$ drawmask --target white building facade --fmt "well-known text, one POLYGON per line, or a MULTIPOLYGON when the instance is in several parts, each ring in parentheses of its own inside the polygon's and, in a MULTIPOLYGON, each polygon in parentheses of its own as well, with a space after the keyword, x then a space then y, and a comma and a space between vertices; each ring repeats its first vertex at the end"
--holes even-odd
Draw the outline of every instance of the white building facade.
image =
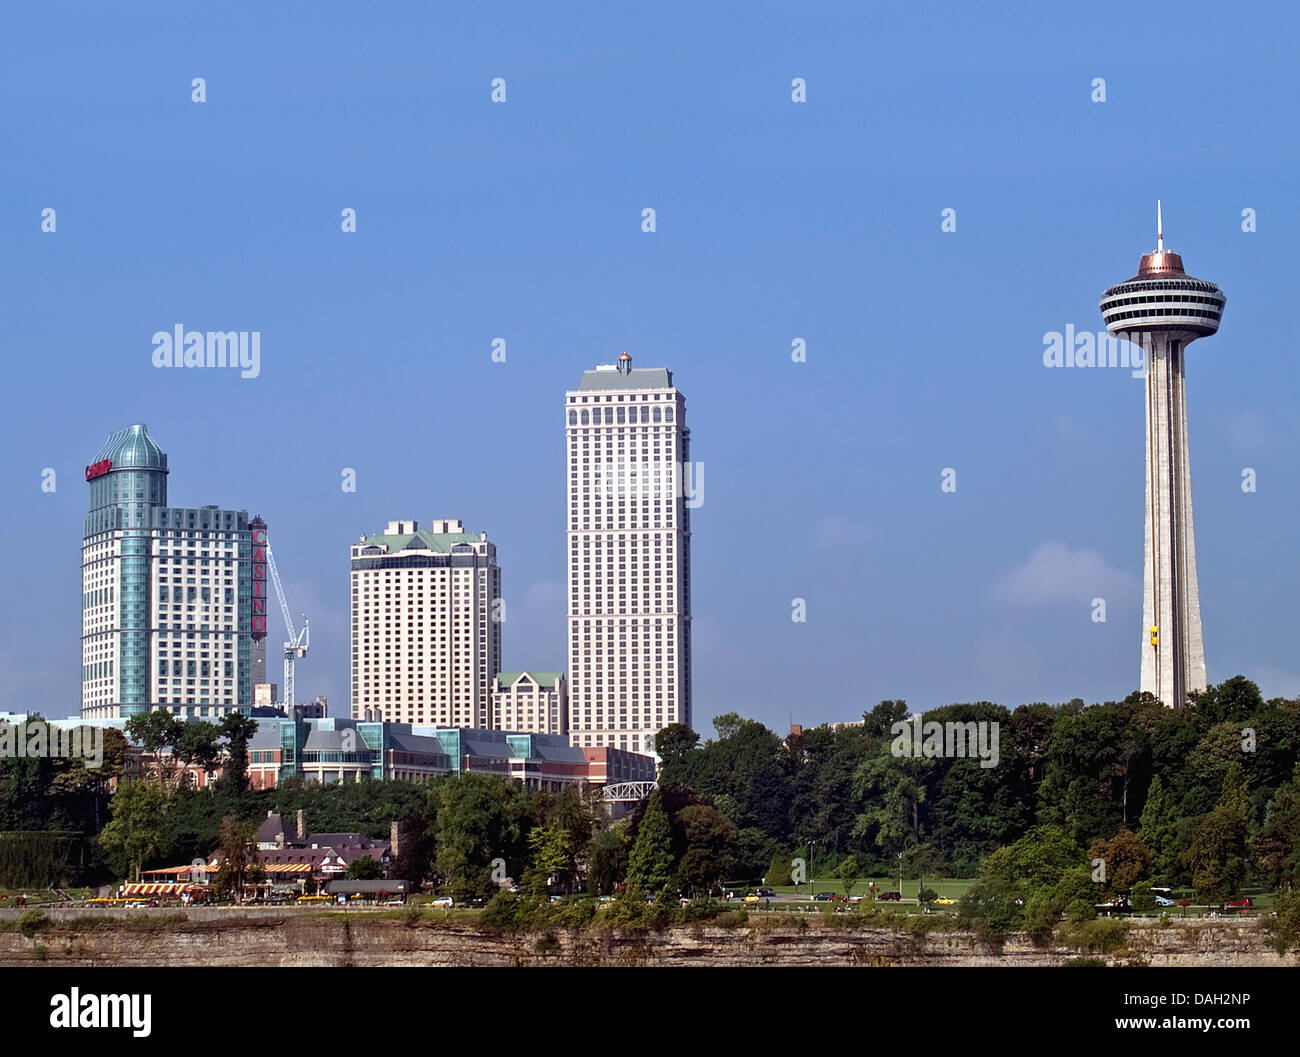
POLYGON ((505 731, 563 735, 568 733, 568 703, 566 682, 563 674, 556 672, 525 672, 498 673, 494 681, 492 697, 492 728, 505 731))
POLYGON ((492 681, 501 664, 501 579, 494 546, 483 533, 466 533, 460 520, 440 519, 423 531, 415 521, 391 521, 384 533, 363 538, 351 547, 351 717, 456 727, 487 728, 490 722, 492 681))
POLYGON ((634 752, 654 753, 654 733, 673 723, 691 724, 690 583, 690 511, 693 492, 685 398, 673 384, 671 372, 663 368, 633 369, 626 352, 617 364, 585 371, 577 389, 566 393, 569 734, 575 747, 608 746, 634 752))

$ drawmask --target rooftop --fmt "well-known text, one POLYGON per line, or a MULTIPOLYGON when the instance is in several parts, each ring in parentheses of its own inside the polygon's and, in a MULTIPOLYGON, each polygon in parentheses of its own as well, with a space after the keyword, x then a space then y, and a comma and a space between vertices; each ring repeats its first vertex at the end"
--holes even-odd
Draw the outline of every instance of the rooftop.
POLYGON ((113 470, 135 468, 167 470, 167 457, 149 433, 146 424, 137 424, 117 430, 110 435, 92 462, 110 460, 113 470))
POLYGON ((632 368, 625 372, 621 372, 612 364, 584 372, 578 387, 578 391, 617 391, 663 389, 672 388, 672 373, 666 368, 632 368))

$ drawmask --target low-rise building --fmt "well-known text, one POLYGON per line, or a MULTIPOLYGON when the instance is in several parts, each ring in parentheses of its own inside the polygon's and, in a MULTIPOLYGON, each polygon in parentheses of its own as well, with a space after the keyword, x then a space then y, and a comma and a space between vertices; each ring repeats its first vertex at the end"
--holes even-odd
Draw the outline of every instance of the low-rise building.
POLYGON ((501 730, 568 735, 568 709, 567 686, 563 672, 532 672, 499 672, 495 677, 492 688, 492 727, 501 730))

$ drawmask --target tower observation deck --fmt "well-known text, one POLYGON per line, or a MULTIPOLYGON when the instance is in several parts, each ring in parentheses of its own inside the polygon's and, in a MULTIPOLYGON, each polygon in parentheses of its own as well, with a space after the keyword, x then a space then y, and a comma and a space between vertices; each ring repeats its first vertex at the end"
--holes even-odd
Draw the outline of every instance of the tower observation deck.
POLYGON ((1205 689, 1207 681, 1196 564, 1185 402, 1185 353, 1188 343, 1216 332, 1227 299, 1216 284, 1186 275, 1180 255, 1164 249, 1161 212, 1158 204, 1156 251, 1141 256, 1137 275, 1106 290, 1099 304, 1109 334, 1142 344, 1147 354, 1146 401, 1146 461, 1143 622, 1140 688, 1160 698, 1167 707, 1183 707, 1189 692, 1205 689))

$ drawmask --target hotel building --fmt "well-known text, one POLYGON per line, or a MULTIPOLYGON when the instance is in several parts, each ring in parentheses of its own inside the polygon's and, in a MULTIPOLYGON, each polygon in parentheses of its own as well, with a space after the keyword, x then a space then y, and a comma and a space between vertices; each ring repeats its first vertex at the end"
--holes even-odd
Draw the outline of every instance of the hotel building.
POLYGON ((568 704, 566 682, 563 674, 556 672, 525 672, 498 673, 494 681, 492 696, 492 727, 499 730, 530 732, 545 734, 568 734, 568 704))
POLYGON ((654 734, 671 723, 691 724, 689 513, 683 469, 689 465, 689 434, 684 397, 665 368, 634 369, 626 352, 617 363, 584 372, 577 389, 566 393, 569 729, 574 746, 609 746, 634 752, 654 753, 654 734))
POLYGON ((353 718, 484 729, 490 725, 492 679, 501 667, 501 579, 494 546, 483 533, 467 533, 459 520, 441 519, 422 531, 416 521, 392 521, 384 533, 363 537, 351 547, 351 713, 353 718))
MULTIPOLYGON (((84 473, 91 492, 83 539, 82 719, 116 719, 162 707, 186 718, 216 717, 252 707, 253 603, 254 582, 253 543, 248 512, 211 506, 176 508, 167 506, 168 459, 142 423, 114 431, 84 473)), ((259 635, 266 635, 263 615, 259 635)))

